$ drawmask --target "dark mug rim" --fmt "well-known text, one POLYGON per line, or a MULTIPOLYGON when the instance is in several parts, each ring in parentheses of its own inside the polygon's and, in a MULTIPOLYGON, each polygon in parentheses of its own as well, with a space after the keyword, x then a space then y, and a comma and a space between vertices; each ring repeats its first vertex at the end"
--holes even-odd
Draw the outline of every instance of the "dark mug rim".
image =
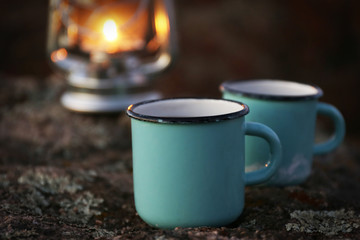
POLYGON ((312 100, 317 99, 323 96, 323 92, 321 88, 314 84, 308 84, 292 81, 281 80, 275 79, 254 79, 252 80, 231 80, 224 82, 220 85, 220 91, 224 93, 225 92, 229 92, 229 93, 241 95, 247 97, 262 99, 270 100, 287 101, 293 101, 312 100), (295 96, 289 95, 278 95, 262 93, 251 92, 244 90, 239 89, 232 86, 236 83, 238 83, 261 82, 259 81, 271 81, 291 83, 295 83, 303 85, 309 87, 311 87, 316 90, 316 93, 312 94, 294 95, 295 96))
POLYGON ((230 100, 225 99, 209 98, 187 97, 180 97, 178 98, 166 98, 144 101, 140 102, 130 105, 127 109, 126 114, 131 118, 139 120, 148 122, 161 123, 183 124, 198 123, 204 123, 217 122, 239 118, 244 116, 249 113, 249 107, 245 104, 241 102, 230 100), (225 114, 213 115, 208 116, 188 117, 168 117, 137 113, 138 112, 133 111, 139 106, 156 102, 165 101, 171 101, 174 100, 213 100, 220 101, 229 102, 241 105, 243 107, 241 110, 225 114))

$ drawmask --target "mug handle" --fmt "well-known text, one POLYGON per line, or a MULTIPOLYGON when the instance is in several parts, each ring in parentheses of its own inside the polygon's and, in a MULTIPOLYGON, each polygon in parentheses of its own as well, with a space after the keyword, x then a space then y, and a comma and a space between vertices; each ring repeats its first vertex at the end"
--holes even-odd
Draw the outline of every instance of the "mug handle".
POLYGON ((257 136, 265 139, 268 143, 270 147, 271 158, 269 162, 265 167, 255 171, 245 173, 245 185, 254 185, 266 182, 268 180, 273 176, 280 165, 282 154, 281 144, 279 139, 275 132, 270 128, 260 123, 250 122, 245 122, 245 134, 252 136, 257 136))
POLYGON ((339 110, 333 106, 329 104, 325 103, 318 103, 317 106, 317 114, 326 116, 330 118, 333 122, 335 127, 335 132, 333 136, 328 140, 322 143, 315 144, 313 148, 314 155, 315 154, 324 154, 329 152, 333 150, 343 141, 345 134, 345 122, 343 117, 339 110))

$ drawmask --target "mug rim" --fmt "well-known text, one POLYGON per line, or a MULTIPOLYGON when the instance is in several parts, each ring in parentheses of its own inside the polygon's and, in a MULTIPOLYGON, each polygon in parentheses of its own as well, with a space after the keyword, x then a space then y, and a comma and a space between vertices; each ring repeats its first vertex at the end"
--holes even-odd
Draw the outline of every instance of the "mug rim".
POLYGON ((275 79, 254 79, 252 80, 231 80, 223 82, 220 86, 220 91, 224 93, 225 92, 242 95, 246 97, 247 97, 270 100, 289 101, 313 100, 319 98, 323 96, 323 92, 321 88, 318 86, 314 84, 301 83, 299 82, 283 80, 275 79), (261 81, 271 81, 301 84, 302 85, 314 88, 317 92, 315 94, 291 95, 280 95, 282 94, 277 95, 264 93, 249 92, 245 90, 245 91, 240 90, 233 87, 232 84, 237 83, 239 83, 260 82, 261 81))
POLYGON ((127 109, 126 114, 131 118, 143 121, 149 122, 160 123, 183 124, 200 123, 204 123, 217 122, 239 118, 244 116, 250 112, 249 107, 245 104, 241 102, 225 99, 209 98, 187 97, 180 97, 178 98, 166 98, 158 99, 143 101, 136 103, 130 105, 127 109), (137 113, 133 110, 139 106, 156 102, 164 101, 181 100, 192 100, 190 99, 197 100, 213 100, 220 101, 229 102, 241 105, 243 107, 241 110, 225 114, 213 115, 208 116, 188 117, 173 117, 155 116, 137 113))

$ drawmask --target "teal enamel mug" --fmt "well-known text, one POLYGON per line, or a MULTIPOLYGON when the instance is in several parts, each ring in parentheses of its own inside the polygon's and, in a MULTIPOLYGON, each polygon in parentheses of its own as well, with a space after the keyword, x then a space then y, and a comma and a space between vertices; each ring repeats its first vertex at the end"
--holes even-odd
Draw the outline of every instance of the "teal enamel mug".
MULTIPOLYGON (((313 155, 328 153, 337 147, 343 140, 345 133, 345 125, 344 120, 341 114, 334 106, 317 101, 323 94, 322 90, 317 86, 287 81, 273 80, 250 80, 248 81, 236 81, 223 83, 220 88, 223 94, 223 98, 247 103, 252 112, 246 117, 250 121, 254 121, 262 123, 273 129, 279 137, 282 145, 283 157, 281 165, 274 175, 266 184, 279 186, 294 185, 302 183, 307 179, 311 172, 313 155), (317 115, 323 115, 328 117, 334 122, 335 130, 333 137, 325 142, 314 144, 317 115)), ((254 137, 246 137, 246 171, 251 171, 267 164, 269 157, 270 150, 266 143, 261 139, 254 137)))
POLYGON ((249 110, 246 104, 219 99, 178 98, 142 102, 129 106, 127 113, 131 118, 133 162, 134 191, 135 207, 140 217, 151 226, 168 229, 178 227, 223 226, 235 221, 240 215, 244 206, 244 185, 260 184, 268 180, 275 172, 281 159, 281 149, 280 142, 276 134, 269 128, 262 124, 245 121, 245 116, 249 110), (268 166, 245 174, 245 135, 254 135, 266 139, 272 154, 268 166))

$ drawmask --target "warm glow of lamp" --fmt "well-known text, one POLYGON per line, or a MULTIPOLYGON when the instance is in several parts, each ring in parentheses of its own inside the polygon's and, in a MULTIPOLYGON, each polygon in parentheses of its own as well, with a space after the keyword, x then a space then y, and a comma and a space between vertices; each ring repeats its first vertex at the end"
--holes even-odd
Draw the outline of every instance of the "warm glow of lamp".
POLYGON ((91 34, 83 34, 80 38, 81 43, 80 46, 83 50, 90 52, 105 52, 110 54, 141 49, 144 44, 144 37, 146 29, 146 15, 144 14, 138 19, 136 23, 125 28, 122 28, 129 18, 123 15, 119 16, 111 13, 112 12, 102 12, 95 14, 87 21, 86 26, 90 31, 87 31, 91 34))
POLYGON ((157 35, 160 41, 162 42, 168 38, 169 30, 170 28, 169 23, 169 19, 165 12, 163 11, 158 11, 155 17, 155 26, 157 35))
POLYGON ((62 61, 62 60, 66 59, 66 58, 68 54, 66 49, 64 48, 62 48, 52 52, 50 58, 51 56, 51 60, 54 62, 62 61))
POLYGON ((117 40, 118 36, 117 26, 115 22, 113 22, 115 21, 110 19, 105 22, 103 28, 103 33, 107 41, 112 42, 116 40, 117 40))
POLYGON ((66 78, 69 87, 60 100, 64 106, 72 110, 84 112, 102 112, 123 110, 132 103, 161 97, 159 92, 152 89, 152 81, 161 73, 170 66, 175 56, 176 50, 176 35, 174 25, 173 0, 49 0, 49 25, 47 49, 51 62, 66 78))
POLYGON ((77 44, 76 43, 78 35, 78 28, 76 24, 70 24, 67 29, 68 40, 68 44, 71 45, 77 44))

